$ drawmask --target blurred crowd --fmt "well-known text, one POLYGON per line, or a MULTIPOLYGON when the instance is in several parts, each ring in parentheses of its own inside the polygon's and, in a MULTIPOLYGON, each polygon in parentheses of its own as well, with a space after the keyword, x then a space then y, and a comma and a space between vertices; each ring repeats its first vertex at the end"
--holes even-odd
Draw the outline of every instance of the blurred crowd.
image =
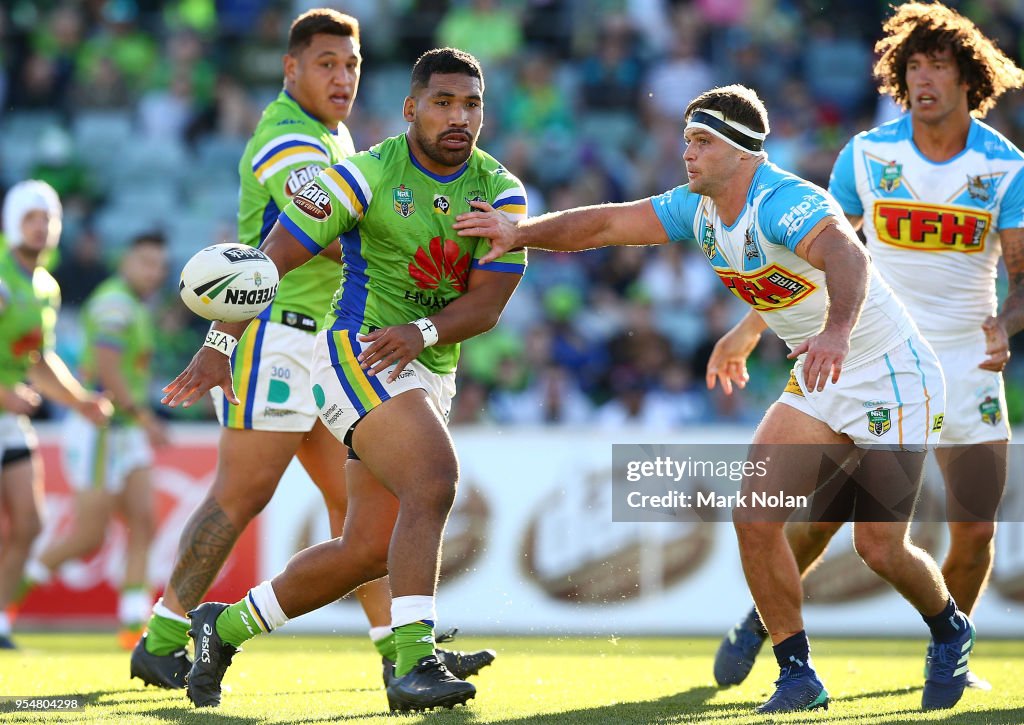
MULTIPOLYGON (((471 51, 483 62, 486 78, 486 119, 480 145, 507 165, 527 186, 531 214, 655 194, 682 183, 681 113, 691 98, 711 86, 739 82, 755 87, 767 104, 772 128, 767 144, 770 160, 824 186, 836 154, 851 135, 901 112, 874 91, 871 51, 889 2, 881 0, 288 0, 7 0, 0 11, 0 186, 31 176, 49 181, 64 199, 66 220, 56 271, 66 301, 58 334, 62 354, 75 359, 77 305, 106 274, 126 240, 141 230, 158 229, 168 237, 177 269, 200 245, 234 239, 238 159, 263 106, 281 90, 281 59, 291 18, 312 6, 328 5, 355 15, 361 21, 364 62, 360 92, 349 125, 358 149, 405 130, 400 111, 412 61, 425 49, 447 44, 471 51)), ((751 423, 779 393, 788 374, 785 346, 767 334, 751 362, 751 385, 732 398, 704 389, 705 364, 715 340, 746 311, 718 281, 697 249, 672 244, 663 248, 607 249, 578 256, 533 253, 527 275, 497 329, 465 345, 453 422, 667 427, 725 421, 751 423)), ((161 307, 156 377, 166 382, 185 366, 207 327, 179 304, 172 279, 161 307)), ((1019 64, 1024 54, 1024 4, 1017 0, 948 2, 976 21, 1019 64)), ((1012 93, 985 121, 1024 146, 1024 95, 1012 93)), ((1009 417, 1018 424, 1024 416, 1024 341, 1018 335, 1007 377, 1009 417)))

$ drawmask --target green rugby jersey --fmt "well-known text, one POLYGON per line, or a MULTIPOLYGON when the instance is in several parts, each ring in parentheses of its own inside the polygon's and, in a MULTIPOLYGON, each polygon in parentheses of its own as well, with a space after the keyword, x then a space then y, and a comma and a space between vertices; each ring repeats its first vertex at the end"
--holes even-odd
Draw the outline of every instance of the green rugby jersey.
MULTIPOLYGON (((477 148, 461 170, 446 177, 427 172, 412 156, 405 136, 400 134, 324 170, 287 205, 279 220, 314 255, 341 234, 344 265, 341 283, 324 324, 335 330, 366 332, 370 329, 406 323, 435 313, 467 291, 469 272, 491 247, 485 238, 459 236, 452 226, 456 215, 471 210, 469 200, 482 199, 516 220, 526 217, 526 196, 522 184, 489 155, 477 148)), ((431 371, 446 375, 457 367, 459 344, 426 347, 418 359, 431 371)), ((523 275, 526 263, 525 250, 508 254, 480 269, 523 275)))
MULTIPOLYGON (((131 394, 133 405, 141 408, 148 405, 148 386, 151 378, 150 367, 154 346, 154 322, 148 307, 136 295, 120 276, 114 276, 102 283, 83 304, 81 319, 84 330, 84 348, 81 362, 82 382, 93 389, 101 390, 97 368, 96 351, 98 347, 114 348, 121 353, 120 372, 131 394)), ((114 422, 127 423, 126 417, 115 411, 114 422)))
MULTIPOLYGON (((324 168, 355 153, 351 136, 343 124, 333 131, 304 111, 285 90, 265 109, 239 163, 240 188, 238 226, 240 243, 259 246, 292 196, 324 168)), ((284 311, 297 312, 313 320, 318 327, 331 301, 331 295, 337 286, 340 274, 338 264, 325 257, 317 257, 290 273, 280 285, 274 302, 258 318, 280 322, 284 311)))
POLYGON ((55 328, 60 300, 59 286, 49 272, 41 266, 30 272, 20 265, 12 253, 5 251, 0 254, 0 384, 10 386, 26 380, 29 369, 41 353, 53 349, 55 342, 55 328))

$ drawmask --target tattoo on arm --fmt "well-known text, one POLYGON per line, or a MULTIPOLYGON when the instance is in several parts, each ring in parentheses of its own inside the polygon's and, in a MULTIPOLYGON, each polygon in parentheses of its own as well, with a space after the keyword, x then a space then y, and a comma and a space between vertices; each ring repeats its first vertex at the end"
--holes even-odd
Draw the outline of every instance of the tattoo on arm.
POLYGON ((176 565, 171 575, 169 585, 186 611, 195 608, 209 589, 231 551, 239 535, 231 521, 213 498, 207 498, 190 517, 182 534, 176 565))
POLYGON ((1009 284, 1009 293, 1003 304, 1000 316, 1003 320, 1008 332, 1011 336, 1024 329, 1024 234, 1019 230, 1013 230, 1009 233, 1003 232, 1002 244, 1003 260, 1008 274, 1009 284))

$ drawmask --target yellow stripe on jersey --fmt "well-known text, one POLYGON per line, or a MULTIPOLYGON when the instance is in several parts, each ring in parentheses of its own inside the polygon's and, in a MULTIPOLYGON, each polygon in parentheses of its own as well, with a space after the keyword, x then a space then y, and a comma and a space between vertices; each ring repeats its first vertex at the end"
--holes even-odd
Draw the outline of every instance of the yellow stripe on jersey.
POLYGON ((348 335, 343 331, 335 337, 345 358, 340 360, 349 384, 358 387, 364 402, 364 407, 368 410, 381 404, 382 400, 373 388, 367 378, 367 372, 361 368, 351 345, 348 335))
POLYGON ((329 167, 322 172, 323 175, 333 193, 344 202, 347 200, 347 206, 352 214, 360 219, 364 216, 365 211, 355 191, 346 179, 333 167, 329 167))
POLYGON ((284 167, 291 164, 305 161, 326 164, 330 162, 329 157, 318 148, 311 145, 302 145, 281 150, 270 157, 264 162, 254 169, 254 173, 258 179, 262 183, 274 173, 284 167))
POLYGON ((260 327, 265 324, 262 320, 256 319, 247 328, 240 345, 236 348, 234 370, 234 388, 239 405, 235 406, 228 404, 228 415, 227 426, 233 428, 239 428, 244 427, 244 414, 248 403, 250 377, 254 374, 253 365, 255 347, 260 327))

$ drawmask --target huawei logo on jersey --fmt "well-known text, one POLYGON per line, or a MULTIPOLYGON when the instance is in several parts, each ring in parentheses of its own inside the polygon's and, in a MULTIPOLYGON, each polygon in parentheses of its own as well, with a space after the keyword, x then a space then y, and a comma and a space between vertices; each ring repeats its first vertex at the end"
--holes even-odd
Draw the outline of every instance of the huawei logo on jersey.
POLYGON ((435 237, 430 242, 428 248, 419 247, 409 265, 409 273, 420 289, 438 290, 444 280, 453 290, 460 294, 466 292, 468 285, 468 279, 471 257, 469 253, 461 254, 462 251, 456 242, 435 237))
POLYGON ((753 273, 744 275, 728 269, 715 269, 724 284, 738 297, 758 311, 779 310, 796 304, 817 289, 816 285, 800 276, 775 264, 753 273))
POLYGON ((873 219, 877 237, 881 242, 901 248, 928 251, 950 251, 971 253, 984 251, 985 236, 992 222, 992 215, 985 211, 960 207, 926 204, 914 201, 885 201, 874 204, 873 219))

